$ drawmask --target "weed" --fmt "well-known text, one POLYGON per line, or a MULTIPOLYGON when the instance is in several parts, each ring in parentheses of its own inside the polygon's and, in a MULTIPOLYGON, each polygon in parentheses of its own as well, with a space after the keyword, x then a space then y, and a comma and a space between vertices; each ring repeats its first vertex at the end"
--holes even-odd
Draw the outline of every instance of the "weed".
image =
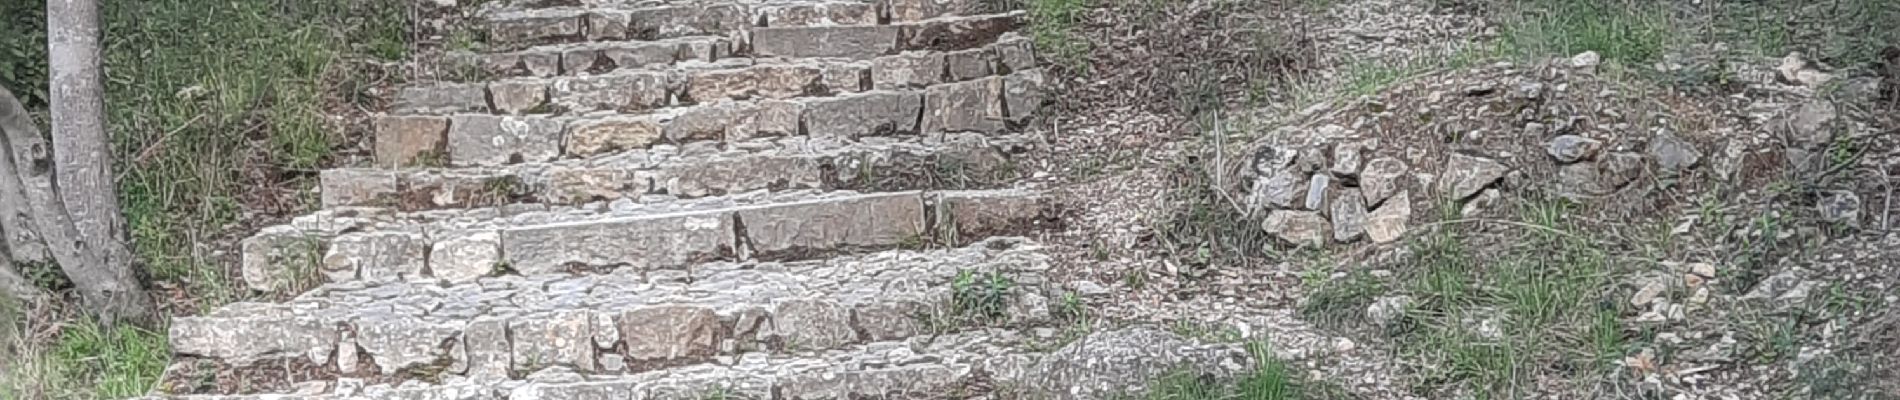
POLYGON ((1013 280, 999 272, 979 273, 972 270, 962 270, 952 283, 953 309, 958 316, 983 320, 999 320, 1006 317, 1009 297, 1015 284, 1013 280))
POLYGON ((1246 344, 1246 349, 1256 362, 1252 367, 1233 377, 1221 377, 1198 370, 1192 366, 1181 366, 1159 376, 1146 386, 1150 389, 1143 398, 1154 400, 1220 400, 1233 399, 1256 400, 1287 400, 1352 398, 1342 388, 1320 381, 1315 381, 1302 378, 1298 371, 1273 355, 1265 344, 1256 342, 1246 344))
POLYGON ((123 398, 143 395, 157 379, 170 358, 170 351, 163 333, 149 331, 123 324, 113 328, 105 328, 95 324, 81 322, 65 329, 49 352, 61 374, 69 378, 90 382, 93 386, 86 391, 108 398, 123 398))
POLYGON ((1607 61, 1629 66, 1646 66, 1661 57, 1674 34, 1666 5, 1661 3, 1546 0, 1516 0, 1503 2, 1499 15, 1504 19, 1501 43, 1518 56, 1527 58, 1564 57, 1587 51, 1597 52, 1607 61))
POLYGON ((1074 31, 1084 11, 1089 5, 1089 0, 1027 0, 1027 10, 1029 15, 1031 36, 1039 53, 1059 64, 1079 70, 1087 67, 1082 63, 1084 55, 1089 51, 1088 43, 1077 37, 1074 31))

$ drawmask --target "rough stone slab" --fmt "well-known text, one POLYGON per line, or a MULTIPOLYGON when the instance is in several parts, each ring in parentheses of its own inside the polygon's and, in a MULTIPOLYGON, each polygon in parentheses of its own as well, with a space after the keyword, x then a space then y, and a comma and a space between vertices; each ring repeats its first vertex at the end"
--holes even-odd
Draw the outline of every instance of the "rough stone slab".
POLYGON ((902 28, 898 36, 898 50, 918 50, 951 51, 983 47, 997 41, 1002 35, 1016 30, 1021 27, 1027 14, 1021 11, 1002 14, 940 18, 897 25, 902 28))
MULTIPOLYGON (((173 320, 169 329, 170 347, 175 354, 221 359, 238 366, 248 365, 257 361, 272 359, 306 358, 315 363, 325 363, 336 349, 338 338, 336 331, 326 323, 319 320, 266 313, 253 317, 180 317, 173 320)), ((226 308, 241 307, 269 307, 253 303, 240 303, 226 308)))
POLYGON ((664 134, 662 117, 655 115, 638 115, 636 116, 618 116, 599 119, 579 120, 569 125, 566 136, 565 153, 574 156, 588 156, 609 153, 621 150, 643 148, 648 147, 660 141, 664 134))
POLYGON ((395 204, 400 191, 398 187, 398 174, 394 171, 379 169, 328 169, 319 172, 320 201, 323 207, 328 208, 355 205, 388 205, 395 204))
POLYGON ((511 114, 523 114, 542 110, 548 101, 548 86, 535 80, 508 80, 489 83, 488 89, 489 95, 495 110, 500 113, 511 114))
POLYGON ((842 25, 873 25, 878 23, 878 10, 875 4, 855 2, 829 2, 831 3, 761 5, 755 10, 763 26, 774 27, 825 26, 842 25))
POLYGON ((703 358, 713 356, 717 351, 719 342, 728 335, 716 314, 709 308, 685 306, 660 306, 629 311, 619 315, 617 329, 620 337, 624 338, 626 345, 625 356, 634 361, 656 361, 703 358))
POLYGON ((990 190, 986 191, 961 191, 931 192, 930 196, 939 237, 952 239, 956 242, 985 238, 997 234, 1019 233, 1047 227, 1041 225, 1056 213, 1054 206, 1036 192, 1024 190, 990 190))
POLYGON ((377 281, 388 281, 421 278, 426 266, 429 245, 422 235, 408 232, 383 231, 379 232, 360 232, 345 234, 331 240, 321 266, 321 272, 332 282, 356 280, 377 281))
POLYGON ((906 52, 901 54, 881 57, 872 60, 871 72, 874 89, 885 90, 919 88, 942 83, 946 68, 944 53, 934 52, 906 52))
POLYGON ((983 3, 975 0, 881 0, 883 4, 887 7, 892 21, 897 22, 912 22, 952 15, 967 15, 982 11, 983 3))
POLYGON ((530 162, 550 161, 560 155, 560 143, 564 128, 562 123, 543 118, 521 117, 506 117, 479 115, 460 115, 452 117, 448 138, 449 165, 462 166, 497 165, 530 162))
POLYGON ((854 139, 867 136, 884 136, 917 132, 918 115, 925 100, 917 92, 903 91, 875 91, 858 94, 808 100, 804 102, 803 124, 807 134, 815 137, 837 139, 854 139))
POLYGON ((1453 153, 1449 156, 1439 188, 1441 194, 1446 195, 1453 199, 1463 200, 1476 194, 1503 177, 1510 170, 1507 166, 1494 160, 1462 154, 1453 153))
POLYGON ((996 54, 991 48, 974 48, 944 53, 949 78, 951 82, 964 81, 991 76, 997 74, 997 63, 996 54))
POLYGON ((753 53, 759 56, 794 58, 814 58, 831 57, 863 60, 894 53, 897 47, 900 28, 894 25, 872 25, 864 26, 784 27, 756 28, 751 34, 753 53))
POLYGON ((673 72, 664 71, 640 71, 636 70, 603 75, 555 78, 551 83, 550 103, 573 112, 596 111, 638 111, 666 106, 671 101, 673 72))
POLYGON ((861 195, 848 198, 828 199, 789 204, 755 207, 736 211, 736 218, 744 224, 745 242, 754 254, 775 254, 804 251, 816 251, 845 248, 894 246, 919 240, 925 235, 923 202, 918 192, 861 195))
POLYGON ((433 277, 452 282, 467 282, 492 273, 500 261, 500 235, 493 231, 484 230, 450 235, 452 237, 434 242, 428 254, 428 266, 433 277))
POLYGON ((1004 130, 1005 115, 1001 99, 1003 82, 1000 78, 990 77, 971 81, 938 85, 927 88, 924 94, 923 132, 928 133, 961 132, 975 132, 990 133, 1004 130))
POLYGON ((631 13, 625 10, 607 9, 593 9, 584 15, 584 36, 587 40, 594 41, 624 39, 628 31, 628 26, 631 19, 631 13))
POLYGON ((437 162, 444 153, 445 135, 449 128, 449 122, 447 118, 428 116, 377 116, 372 121, 375 133, 374 156, 375 164, 381 167, 390 168, 437 162))
POLYGON ((381 373, 387 375, 411 368, 431 365, 448 358, 452 352, 460 352, 459 334, 463 330, 461 326, 438 324, 413 317, 383 316, 354 322, 357 343, 377 366, 381 373))
POLYGON ((760 113, 759 106, 754 102, 721 101, 713 104, 706 104, 685 110, 666 124, 664 135, 668 140, 676 143, 680 142, 714 140, 724 140, 728 138, 749 138, 755 136, 757 119, 760 113))
POLYGON ((339 334, 353 332, 348 341, 363 350, 348 355, 374 361, 377 375, 425 366, 451 366, 446 372, 485 380, 524 375, 553 365, 581 369, 620 362, 638 372, 660 365, 709 362, 713 356, 749 351, 805 352, 839 348, 871 340, 893 340, 928 333, 915 324, 915 312, 942 312, 951 300, 951 284, 961 272, 1007 274, 1017 282, 1009 306, 1048 316, 1048 304, 1034 301, 1053 293, 1044 277, 1050 260, 1040 247, 1022 238, 996 238, 953 249, 925 251, 893 251, 798 262, 713 262, 677 271, 624 269, 602 274, 503 276, 453 284, 425 281, 327 285, 284 304, 239 303, 173 327, 179 342, 201 340, 178 347, 209 357, 248 357, 253 360, 329 356, 339 334), (254 320, 289 322, 256 326, 317 338, 318 342, 238 341, 193 330, 254 320), (219 348, 201 341, 214 339, 235 348, 219 348), (752 343, 746 346, 726 346, 729 339, 752 343))
POLYGON ((1411 199, 1408 191, 1400 191, 1368 215, 1366 220, 1365 231, 1367 235, 1373 242, 1383 244, 1395 241, 1402 237, 1406 231, 1411 215, 1411 199))
POLYGON ((500 13, 489 18, 487 22, 489 42, 497 44, 539 44, 567 40, 581 35, 582 13, 571 10, 535 10, 533 11, 500 13))
POLYGON ((732 219, 724 212, 692 212, 688 213, 603 221, 510 229, 501 232, 504 255, 509 264, 524 274, 558 273, 568 264, 593 266, 630 265, 638 269, 654 269, 685 266, 693 262, 730 257, 734 244, 732 219))
POLYGON ((1000 37, 994 46, 1000 63, 1007 72, 1018 72, 1032 69, 1037 67, 1033 45, 1033 40, 1015 33, 1007 33, 1000 37))
POLYGON ((514 319, 509 322, 510 338, 513 346, 511 355, 514 365, 513 369, 519 371, 530 371, 553 366, 567 367, 580 371, 596 371, 595 357, 597 352, 591 339, 592 320, 590 314, 585 312, 560 312, 552 315, 514 319))
POLYGON ((716 4, 709 5, 687 5, 654 7, 631 10, 627 37, 633 39, 650 40, 699 35, 715 35, 744 29, 754 24, 753 13, 745 4, 716 4))
MULTIPOLYGON (((632 197, 652 192, 691 198, 766 189, 857 188, 904 188, 924 183, 904 181, 904 174, 935 165, 954 166, 979 179, 971 185, 985 185, 1011 170, 1008 153, 1037 140, 1028 135, 993 135, 961 133, 944 136, 892 136, 852 142, 799 137, 747 138, 744 127, 729 126, 723 151, 707 141, 689 142, 683 146, 663 145, 666 123, 683 123, 680 119, 655 121, 649 116, 571 120, 566 147, 569 157, 591 157, 492 167, 435 168, 394 171, 377 169, 335 169, 324 172, 320 183, 326 207, 369 206, 409 211, 450 207, 496 206, 522 200, 564 205, 632 197), (684 148, 693 148, 693 154, 682 154, 684 148)), ((782 136, 796 134, 799 123, 788 115, 805 107, 802 103, 764 101, 752 136, 782 136)))
POLYGON ((824 79, 824 68, 818 64, 765 64, 745 68, 710 71, 692 74, 687 78, 683 101, 710 102, 722 99, 742 100, 752 98, 764 98, 781 99, 827 92, 822 83, 824 79))
POLYGON ((1031 70, 1019 70, 1014 73, 1003 77, 1005 113, 1010 124, 1022 124, 1027 122, 1041 110, 1047 100, 1046 91, 1047 80, 1042 69, 1033 69, 1031 70))
POLYGON ((825 186, 825 162, 819 159, 790 157, 735 157, 711 159, 702 162, 673 164, 660 167, 650 175, 657 189, 676 196, 699 197, 723 194, 741 190, 780 187, 803 188, 817 188, 825 186))
POLYGON ((394 113, 405 114, 444 114, 462 112, 487 112, 491 109, 488 104, 486 86, 482 84, 439 83, 434 85, 405 87, 399 90, 391 106, 394 113))

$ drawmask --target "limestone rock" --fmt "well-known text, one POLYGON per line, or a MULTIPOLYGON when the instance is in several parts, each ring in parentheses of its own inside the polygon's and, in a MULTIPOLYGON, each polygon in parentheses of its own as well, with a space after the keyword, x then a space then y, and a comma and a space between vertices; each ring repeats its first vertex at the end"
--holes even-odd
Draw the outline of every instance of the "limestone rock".
POLYGON ((779 304, 772 317, 773 330, 785 346, 800 349, 827 349, 839 347, 856 341, 857 336, 850 323, 850 310, 834 302, 825 300, 790 300, 779 304))
POLYGON ((1334 147, 1332 163, 1328 170, 1333 174, 1342 177, 1353 177, 1357 176, 1362 166, 1362 153, 1371 147, 1370 142, 1361 141, 1340 144, 1334 147))
POLYGON ((774 57, 801 58, 831 57, 857 59, 867 59, 896 52, 900 27, 894 25, 864 25, 860 26, 778 27, 758 28, 752 33, 752 49, 756 55, 774 57))
POLYGON ((461 360, 466 366, 466 375, 478 383, 490 383, 508 379, 513 363, 511 345, 508 340, 507 323, 505 319, 490 317, 483 317, 470 322, 462 338, 460 349, 463 353, 461 360))
POLYGON ((1604 179, 1599 173, 1599 166, 1586 163, 1561 165, 1558 170, 1558 182, 1555 189, 1558 195, 1573 200, 1581 200, 1600 195, 1606 192, 1602 185, 1604 179))
POLYGON ((1284 241, 1296 245, 1320 245, 1325 243, 1330 236, 1330 226, 1327 220, 1314 211, 1303 211, 1277 210, 1270 213, 1263 221, 1262 226, 1267 232, 1284 241))
POLYGON ((627 342, 626 354, 630 359, 640 361, 708 358, 715 353, 718 344, 726 335, 717 315, 711 309, 683 306, 659 306, 627 311, 618 316, 618 328, 620 336, 627 342))
POLYGON ((453 282, 468 282, 492 273, 500 262, 500 235, 493 231, 478 231, 460 235, 434 243, 429 255, 428 265, 433 277, 453 282))
POLYGON ((1369 205, 1379 204, 1398 191, 1402 178, 1408 175, 1408 169, 1404 162, 1394 158, 1384 157, 1370 161, 1361 172, 1360 183, 1360 191, 1364 202, 1369 205))
POLYGON ((1571 66, 1575 68, 1590 70, 1594 70, 1597 65, 1601 63, 1601 55, 1593 51, 1587 51, 1573 56, 1568 60, 1571 66))
POLYGON ((462 112, 489 112, 486 87, 480 84, 443 83, 426 86, 410 87, 399 90, 390 107, 396 114, 440 114, 462 112))
POLYGON ((1368 238, 1374 242, 1382 244, 1396 241, 1406 233, 1411 215, 1411 202, 1408 191, 1400 191, 1368 215, 1364 229, 1368 238))
POLYGON ((1600 141, 1575 135, 1560 135, 1549 142, 1545 151, 1560 163, 1566 164, 1593 159, 1602 145, 1600 141))
POLYGON ((737 218, 745 223, 747 239, 752 251, 769 254, 774 253, 818 250, 857 246, 867 247, 896 245, 925 236, 923 201, 917 192, 901 192, 842 199, 832 199, 737 211, 737 218))
POLYGON ((1453 199, 1467 199, 1483 190, 1504 176, 1510 170, 1505 165, 1491 159, 1455 153, 1450 155, 1440 182, 1440 192, 1453 199))
POLYGON ((508 80, 489 83, 489 92, 496 111, 509 114, 524 114, 541 108, 548 101, 548 90, 546 84, 540 81, 528 80, 508 80))
POLYGON ((1366 309, 1368 319, 1376 326, 1385 327, 1397 322, 1411 308, 1414 301, 1410 296, 1383 296, 1375 299, 1371 305, 1366 309))
POLYGON ((1334 240, 1341 243, 1350 243, 1358 240, 1364 235, 1368 216, 1364 203, 1358 193, 1353 191, 1343 191, 1333 202, 1330 212, 1334 240))
POLYGON ((375 141, 374 158, 378 167, 390 168, 437 162, 444 153, 444 140, 449 127, 448 118, 425 116, 379 116, 374 119, 375 141))
POLYGON ((970 132, 992 133, 1003 130, 1005 115, 1001 99, 1003 82, 999 77, 989 77, 970 81, 932 86, 926 89, 923 101, 923 131, 927 133, 970 132))
POLYGON ((1022 124, 1028 121, 1039 112, 1047 100, 1046 91, 1046 77, 1041 69, 1018 70, 1020 71, 1003 77, 1004 93, 1003 91, 1005 113, 1010 124, 1022 124))
POLYGON ((944 57, 947 68, 949 79, 954 82, 963 81, 995 75, 996 67, 995 53, 989 49, 977 48, 944 53, 944 57))
POLYGON ((812 100, 804 103, 804 125, 810 136, 839 139, 853 139, 869 136, 880 136, 918 132, 917 117, 925 102, 916 92, 882 91, 864 93, 812 100))
POLYGON ((338 335, 333 326, 318 320, 289 317, 285 309, 283 313, 266 313, 238 318, 180 317, 173 320, 168 333, 171 349, 175 354, 216 358, 237 366, 247 366, 259 361, 301 357, 308 357, 314 363, 326 363, 337 348, 338 335))
POLYGON ((460 332, 459 327, 443 325, 408 316, 376 316, 355 322, 356 342, 377 366, 381 374, 389 375, 408 368, 428 365, 450 358, 450 352, 459 352, 459 349, 444 349, 443 344, 452 341, 460 332))
POLYGON ((427 252, 426 240, 419 234, 389 231, 344 234, 331 241, 329 250, 323 258, 322 271, 332 281, 345 281, 359 279, 370 281, 402 280, 419 278, 425 267, 427 252))
POLYGON ((755 103, 747 102, 722 101, 714 104, 706 104, 686 110, 666 124, 664 136, 672 142, 684 142, 714 140, 722 140, 730 138, 747 138, 755 136, 757 118, 759 114, 759 108, 755 103))
POLYGON ((1269 175, 1264 179, 1256 180, 1250 192, 1249 203, 1256 208, 1266 208, 1281 209, 1294 207, 1302 197, 1307 179, 1290 170, 1281 170, 1269 175))
POLYGON ((946 68, 944 54, 935 52, 906 52, 901 54, 877 58, 872 61, 871 71, 874 88, 882 90, 919 88, 941 83, 946 68))
POLYGON ((519 318, 509 321, 509 330, 512 344, 511 355, 514 371, 534 371, 550 367, 561 366, 583 371, 594 371, 596 350, 591 338, 591 317, 587 312, 569 311, 548 315, 519 318))
POLYGON ((1823 221, 1859 228, 1862 204, 1860 197, 1852 191, 1842 190, 1833 190, 1822 193, 1817 203, 1817 207, 1823 221))
POLYGON ((1331 179, 1330 175, 1323 173, 1318 173, 1311 176, 1307 185, 1304 205, 1304 209, 1309 210, 1324 211, 1326 206, 1326 198, 1330 185, 1331 179))
POLYGON ((449 137, 448 152, 450 164, 458 166, 497 165, 515 163, 551 161, 560 155, 560 144, 563 127, 560 122, 539 118, 505 117, 478 115, 452 116, 449 137))
POLYGON ((568 128, 565 149, 569 155, 585 156, 609 153, 621 150, 644 148, 656 143, 663 137, 663 129, 659 121, 650 115, 613 117, 577 122, 568 128))
POLYGON ((1599 165, 1598 176, 1602 183, 1600 187, 1606 190, 1613 190, 1621 188, 1640 177, 1645 166, 1645 161, 1642 155, 1629 152, 1614 152, 1608 154, 1599 165))
POLYGON ((1681 171, 1693 167, 1699 163, 1701 155, 1694 145, 1670 133, 1664 132, 1656 135, 1649 143, 1648 152, 1650 156, 1659 166, 1663 171, 1681 171))
POLYGON ((319 174, 321 197, 320 202, 325 208, 344 206, 385 206, 395 203, 399 192, 397 175, 394 171, 382 169, 359 169, 333 168, 322 170, 319 174))
POLYGON ((651 109, 666 105, 672 95, 671 76, 664 72, 654 71, 619 71, 613 74, 562 78, 553 84, 550 91, 550 102, 565 109, 578 112, 591 111, 637 111, 651 109))

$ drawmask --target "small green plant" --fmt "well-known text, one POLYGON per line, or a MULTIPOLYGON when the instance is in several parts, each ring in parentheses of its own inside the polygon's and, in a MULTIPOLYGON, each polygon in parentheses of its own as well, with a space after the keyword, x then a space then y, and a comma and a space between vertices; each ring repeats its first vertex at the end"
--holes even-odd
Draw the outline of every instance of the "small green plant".
POLYGON ((998 272, 980 273, 970 270, 960 271, 952 284, 954 309, 959 316, 984 320, 997 320, 1005 317, 1014 282, 1008 277, 998 272))
POLYGON ((110 398, 123 398, 143 395, 155 382, 170 359, 170 351, 163 333, 157 333, 126 325, 108 328, 94 324, 81 322, 65 328, 51 350, 51 354, 61 375, 93 382, 89 391, 110 398))

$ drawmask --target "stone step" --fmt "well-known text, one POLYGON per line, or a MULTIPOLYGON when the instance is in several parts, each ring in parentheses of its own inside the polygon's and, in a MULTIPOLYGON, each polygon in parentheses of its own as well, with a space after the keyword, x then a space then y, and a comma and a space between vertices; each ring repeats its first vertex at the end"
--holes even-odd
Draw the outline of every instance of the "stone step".
MULTIPOLYGON (((443 57, 443 66, 448 72, 444 78, 453 81, 469 82, 489 80, 493 78, 597 75, 618 70, 639 69, 661 69, 666 67, 725 62, 734 59, 751 59, 760 64, 781 59, 777 57, 754 57, 746 53, 729 38, 708 36, 690 36, 656 41, 613 41, 538 46, 522 50, 491 53, 460 51, 450 52, 443 57)), ((986 41, 947 46, 951 64, 962 69, 953 71, 967 76, 974 68, 1018 70, 1034 68, 1034 60, 1030 40, 1016 33, 1002 33, 986 41), (1000 54, 982 56, 983 61, 994 64, 988 59, 999 59, 1006 64, 998 66, 977 65, 973 52, 984 50, 1000 54)), ((939 53, 931 50, 914 50, 860 60, 891 66, 899 60, 885 60, 911 53, 939 53)), ((931 55, 939 60, 935 65, 941 65, 944 55, 931 55)), ((946 74, 936 73, 926 77, 933 79, 946 74)), ((913 59, 921 56, 909 55, 913 59)))
MULTIPOLYGON (((1033 134, 1003 134, 955 133, 951 134, 859 138, 847 141, 796 136, 729 142, 700 141, 681 146, 663 145, 595 157, 495 166, 416 168, 394 170, 378 168, 344 168, 325 170, 318 175, 323 207, 379 207, 405 211, 498 206, 521 202, 560 205, 619 200, 653 194, 693 198, 766 189, 891 190, 928 189, 960 189, 998 187, 1019 176, 1017 157, 1041 142, 1033 134)), ((507 151, 520 151, 529 147, 517 145, 507 151)))
POLYGON ((330 209, 264 230, 241 242, 241 272, 252 290, 292 294, 325 282, 390 281, 468 282, 503 271, 534 276, 603 269, 665 270, 716 260, 794 260, 819 258, 827 255, 925 245, 965 243, 993 235, 1021 234, 1057 224, 1061 215, 1057 205, 1032 190, 996 190, 872 193, 795 191, 779 193, 759 192, 711 198, 641 204, 628 201, 605 205, 537 209, 527 204, 494 209, 400 213, 382 209, 330 209))
MULTIPOLYGON (((374 165, 386 168, 418 166, 489 166, 604 155, 667 144, 684 145, 700 142, 736 142, 769 137, 809 137, 816 140, 849 141, 867 137, 961 132, 1000 133, 1026 124, 1045 103, 1043 71, 1035 68, 1003 76, 987 76, 959 82, 931 84, 890 84, 881 89, 823 97, 743 100, 722 99, 697 105, 621 114, 496 116, 482 114, 377 116, 374 120, 374 165)), ((787 85, 767 84, 749 77, 717 77, 725 82, 696 85, 692 90, 705 93, 756 93, 755 87, 787 85)), ((775 66, 763 70, 784 71, 792 69, 775 66)))
POLYGON ((1152 326, 1134 326, 1097 332, 1066 344, 1056 329, 991 329, 852 345, 830 350, 787 353, 754 352, 705 363, 637 373, 581 373, 557 369, 508 380, 479 380, 447 373, 436 381, 350 378, 325 378, 284 385, 279 391, 299 394, 230 395, 194 395, 164 394, 142 398, 146 400, 507 400, 598 399, 697 400, 716 398, 778 400, 857 399, 1023 398, 1122 398, 1139 391, 1131 382, 1146 382, 1177 367, 1192 366, 1213 377, 1227 377, 1247 370, 1258 361, 1242 345, 1229 343, 1201 344, 1152 326))
POLYGON ((517 50, 548 44, 628 40, 660 40, 694 36, 729 37, 738 53, 792 57, 836 57, 862 59, 909 50, 955 50, 993 41, 998 34, 1015 30, 1024 24, 1026 12, 1012 11, 987 14, 962 13, 949 10, 977 0, 962 0, 940 3, 930 0, 902 0, 902 19, 896 19, 877 4, 856 2, 784 3, 774 4, 708 3, 629 8, 604 7, 586 8, 571 7, 497 12, 483 18, 489 48, 500 50, 517 50))
MULTIPOLYGON (((638 265, 578 274, 522 270, 523 275, 498 275, 458 283, 430 280, 328 284, 285 303, 235 303, 203 316, 175 318, 170 328, 171 348, 182 358, 214 361, 230 367, 288 363, 350 375, 403 375, 426 369, 484 380, 523 376, 554 366, 590 373, 643 372, 752 352, 793 352, 831 349, 960 329, 946 322, 1017 325, 1048 320, 1055 287, 1045 282, 1049 259, 1041 247, 1028 239, 1000 237, 942 250, 894 250, 813 261, 747 261, 638 265), (958 282, 972 277, 998 292, 956 294, 958 282), (992 286, 992 276, 1008 284, 992 286)), ((578 259, 545 251, 569 248, 600 255, 607 246, 641 247, 639 243, 608 243, 599 239, 641 240, 626 228, 662 234, 640 222, 658 222, 664 219, 631 219, 583 225, 553 226, 502 232, 504 252, 549 260, 578 259), (563 243, 544 242, 536 234, 584 230, 591 234, 559 237, 563 243), (604 227, 624 231, 626 236, 594 236, 604 227), (520 237, 532 241, 518 245, 505 242, 520 237)), ((753 236, 763 246, 774 240, 798 241, 815 236, 867 236, 830 229, 846 218, 883 219, 888 210, 809 210, 837 217, 807 219, 819 229, 775 231, 781 237, 753 236)), ((785 209, 761 208, 736 212, 745 217, 761 217, 756 224, 775 225, 768 217, 785 209)), ((918 202, 917 194, 908 194, 903 201, 918 202)))

